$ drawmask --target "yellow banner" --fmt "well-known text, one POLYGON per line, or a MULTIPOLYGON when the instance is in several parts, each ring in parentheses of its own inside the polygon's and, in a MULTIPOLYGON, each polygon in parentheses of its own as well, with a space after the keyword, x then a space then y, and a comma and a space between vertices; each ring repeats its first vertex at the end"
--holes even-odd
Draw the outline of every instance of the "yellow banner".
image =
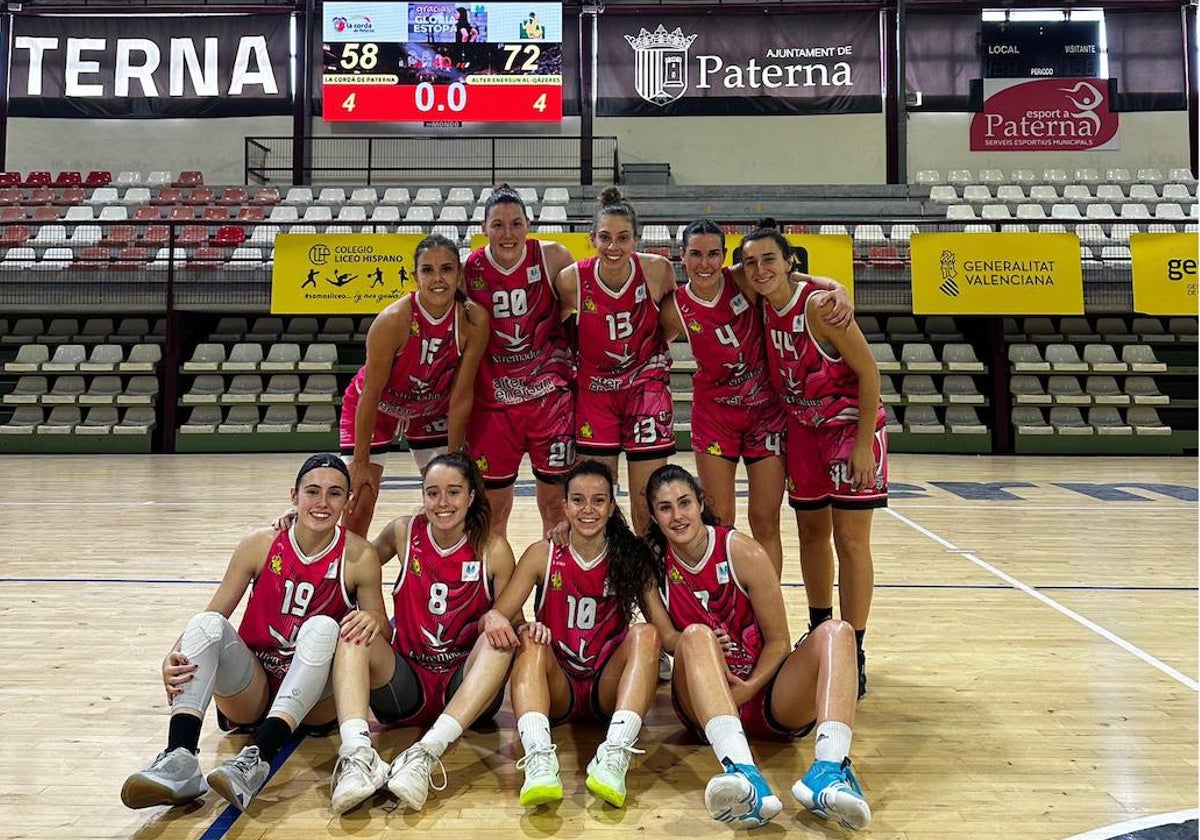
POLYGON ((275 314, 374 314, 417 287, 412 259, 416 246, 424 238, 422 234, 281 234, 276 238, 272 283, 271 312, 275 314))
MULTIPOLYGON (((547 233, 530 233, 528 238, 563 244, 576 261, 582 260, 595 255, 595 250, 590 241, 590 235, 585 233, 563 233, 559 234, 547 233)), ((486 235, 482 233, 475 233, 470 240, 470 248, 474 250, 486 245, 488 241, 486 235)))
MULTIPOLYGON (((805 273, 833 278, 845 286, 852 301, 854 296, 853 281, 853 247, 851 237, 846 235, 785 234, 785 238, 796 250, 805 273)), ((725 263, 727 267, 733 265, 732 256, 734 251, 742 242, 743 234, 727 234, 725 240, 727 250, 725 263)))
POLYGON ((1144 234, 1136 233, 1130 236, 1132 259, 1133 307, 1136 312, 1152 315, 1173 315, 1196 316, 1198 311, 1197 285, 1198 257, 1198 241, 1195 233, 1144 234))
POLYGON ((912 306, 914 314, 959 314, 1026 315, 1084 314, 1080 242, 1074 233, 940 233, 936 234, 913 234, 911 238, 912 306))

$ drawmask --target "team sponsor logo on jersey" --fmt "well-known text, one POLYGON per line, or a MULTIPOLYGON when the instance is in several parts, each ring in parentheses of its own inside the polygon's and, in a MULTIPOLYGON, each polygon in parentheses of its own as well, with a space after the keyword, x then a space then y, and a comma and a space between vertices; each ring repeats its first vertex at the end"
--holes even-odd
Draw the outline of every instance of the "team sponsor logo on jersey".
POLYGON ((410 335, 416 336, 420 334, 420 325, 418 321, 414 318, 410 324, 410 335))
POLYGON ((732 298, 730 303, 733 314, 738 315, 744 312, 749 308, 749 304, 743 295, 739 293, 732 298))
POLYGON ((668 578, 671 583, 678 584, 684 583, 683 577, 678 568, 672 567, 668 574, 668 578))
POLYGON ((334 580, 337 578, 338 570, 338 565, 336 560, 330 562, 324 575, 324 580, 334 580))
POLYGON ((278 574, 281 572, 283 562, 283 558, 281 554, 275 554, 270 557, 269 564, 270 569, 273 573, 278 574))
POLYGON ((802 314, 794 316, 793 324, 792 328, 793 332, 801 333, 805 333, 805 316, 802 314))
POLYGON ((541 279, 541 271, 540 266, 532 266, 527 269, 527 284, 533 284, 539 282, 541 279))
POLYGON ((419 557, 413 556, 410 563, 410 571, 417 576, 421 576, 422 572, 419 557))
POLYGON ((688 323, 688 329, 693 333, 699 334, 699 333, 703 332, 703 326, 697 321, 693 319, 693 320, 688 323))
POLYGON ((478 290, 486 290, 487 284, 486 280, 481 274, 470 281, 473 289, 478 290))
POLYGON ((706 447, 705 452, 710 455, 719 456, 723 456, 723 450, 719 442, 713 441, 706 447))
POLYGON ((716 576, 719 584, 727 584, 729 581, 729 569, 728 562, 721 562, 716 565, 716 576))
POLYGON ((561 590, 563 587, 563 577, 561 571, 557 570, 551 575, 550 584, 552 590, 561 590))
POLYGON ((487 455, 480 455, 475 460, 476 465, 481 473, 487 473, 490 468, 490 464, 486 456, 487 455))
POLYGON ((481 572, 481 563, 477 560, 472 560, 464 563, 461 570, 461 581, 466 582, 479 581, 481 572))
POLYGON ((583 301, 582 307, 583 311, 590 313, 594 313, 598 311, 595 302, 590 298, 588 298, 583 301))
POLYGON ((594 435, 594 430, 589 422, 585 421, 579 428, 579 436, 586 439, 591 439, 594 435))
POLYGON ((647 292, 645 285, 639 285, 635 290, 634 299, 635 303, 641 303, 645 301, 647 292))

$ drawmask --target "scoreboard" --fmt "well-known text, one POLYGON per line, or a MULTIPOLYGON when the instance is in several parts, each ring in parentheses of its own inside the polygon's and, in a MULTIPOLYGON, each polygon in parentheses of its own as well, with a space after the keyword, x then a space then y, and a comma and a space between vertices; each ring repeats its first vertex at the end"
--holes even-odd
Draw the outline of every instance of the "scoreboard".
POLYGON ((323 9, 323 118, 327 121, 365 121, 560 122, 562 117, 562 3, 532 2, 462 2, 407 3, 403 2, 325 2, 323 9))

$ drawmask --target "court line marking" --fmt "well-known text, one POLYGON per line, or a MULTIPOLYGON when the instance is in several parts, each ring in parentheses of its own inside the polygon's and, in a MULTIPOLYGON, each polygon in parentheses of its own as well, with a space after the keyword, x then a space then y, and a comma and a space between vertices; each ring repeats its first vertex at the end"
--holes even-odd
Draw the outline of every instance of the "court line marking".
MULTIPOLYGON (((243 813, 231 803, 216 818, 206 831, 200 836, 200 840, 221 840, 243 813)), ((270 771, 260 791, 265 788, 285 761, 289 758, 306 736, 301 732, 297 732, 287 741, 270 765, 270 771)))
POLYGON ((1061 604, 1011 575, 986 562, 973 552, 962 550, 944 538, 891 508, 883 508, 884 512, 942 546, 949 551, 957 553, 989 573, 1120 647, 1195 692, 1200 692, 1200 683, 1154 657, 1121 637, 1061 604))
POLYGON ((1194 808, 1173 812, 1139 818, 1091 830, 1065 839, 1066 840, 1107 840, 1120 837, 1142 829, 1181 824, 1188 821, 1200 818, 1200 810, 1194 808))

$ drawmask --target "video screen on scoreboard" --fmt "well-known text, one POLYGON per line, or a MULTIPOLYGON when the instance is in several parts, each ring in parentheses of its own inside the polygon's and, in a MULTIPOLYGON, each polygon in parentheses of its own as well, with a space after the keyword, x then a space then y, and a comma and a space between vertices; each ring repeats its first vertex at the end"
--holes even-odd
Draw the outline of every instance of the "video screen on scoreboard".
POLYGON ((327 121, 368 121, 559 122, 562 117, 562 3, 530 2, 423 3, 361 2, 325 2, 323 9, 323 118, 327 121))

